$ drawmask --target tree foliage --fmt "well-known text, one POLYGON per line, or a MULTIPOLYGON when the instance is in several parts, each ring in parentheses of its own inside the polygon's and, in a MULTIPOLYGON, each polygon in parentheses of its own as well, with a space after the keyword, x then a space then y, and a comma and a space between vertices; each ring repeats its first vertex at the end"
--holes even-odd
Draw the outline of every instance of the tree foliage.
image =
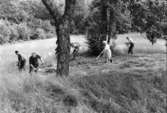
POLYGON ((102 40, 105 40, 106 35, 113 38, 116 33, 128 33, 129 31, 134 32, 141 32, 141 33, 145 32, 147 36, 148 39, 153 43, 154 43, 156 38, 162 38, 162 35, 166 33, 167 27, 167 2, 163 1, 153 0, 155 1, 149 0, 144 0, 146 1, 140 0, 98 0, 94 1, 90 9, 90 13, 88 17, 88 37, 90 49, 92 50, 93 54, 98 54, 101 50, 103 48, 102 44, 102 40), (109 10, 109 17, 108 14, 108 10, 109 10))
POLYGON ((162 38, 162 36, 165 32, 164 33, 164 29, 161 23, 166 23, 167 21, 164 19, 167 17, 166 12, 167 11, 165 6, 165 2, 163 1, 159 2, 161 1, 155 0, 156 1, 147 0, 149 1, 141 2, 143 1, 134 2, 129 8, 131 9, 132 23, 132 28, 134 31, 145 32, 146 32, 147 38, 153 43, 154 43, 156 38, 162 38))
MULTIPOLYGON (((4 27, 4 29, 8 28, 10 31, 16 28, 17 28, 17 26, 26 28, 28 32, 26 34, 28 33, 28 35, 21 35, 23 36, 9 34, 9 36, 4 35, 4 33, 0 34, 1 36, 0 42, 1 44, 9 42, 11 42, 19 40, 27 40, 45 38, 49 38, 54 36, 55 34, 55 30, 54 26, 55 24, 53 19, 52 19, 50 14, 43 4, 40 0, 0 0, 0 16, 1 22, 5 22, 2 24, 6 26, 0 26, 0 27, 4 27), (10 25, 10 28, 6 23, 7 20, 10 25), (51 23, 50 21, 51 19, 51 23)), ((79 1, 78 1, 80 5, 74 7, 76 9, 72 18, 70 33, 75 34, 85 33, 85 29, 84 18, 85 13, 84 4, 79 1)), ((59 4, 61 5, 56 5, 56 6, 58 10, 62 9, 62 3, 59 4)), ((18 32, 19 32, 20 27, 19 29, 14 30, 18 32)), ((54 1, 58 2, 56 0, 54 1)), ((61 12, 62 13, 63 9, 61 12)))
POLYGON ((126 10, 123 6, 123 2, 120 0, 97 0, 93 2, 91 7, 90 9, 90 13, 87 19, 88 35, 88 41, 90 48, 95 56, 96 55, 103 49, 102 41, 105 40, 107 35, 110 37, 115 37, 115 34, 118 33, 122 33, 128 31, 129 27, 130 24, 128 20, 128 16, 126 12, 126 10))

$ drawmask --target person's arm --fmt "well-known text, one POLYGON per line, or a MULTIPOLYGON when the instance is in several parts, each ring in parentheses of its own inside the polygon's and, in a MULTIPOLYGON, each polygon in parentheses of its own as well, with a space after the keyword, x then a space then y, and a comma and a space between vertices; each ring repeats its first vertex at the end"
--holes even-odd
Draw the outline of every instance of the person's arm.
POLYGON ((41 56, 38 55, 38 58, 43 65, 44 63, 44 62, 41 56))
POLYGON ((43 65, 44 63, 44 61, 41 57, 40 60, 43 65))

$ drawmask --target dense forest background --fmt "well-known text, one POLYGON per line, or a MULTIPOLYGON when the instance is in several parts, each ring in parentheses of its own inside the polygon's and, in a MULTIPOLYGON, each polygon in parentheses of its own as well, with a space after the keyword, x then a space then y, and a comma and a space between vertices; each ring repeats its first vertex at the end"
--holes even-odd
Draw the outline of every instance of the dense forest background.
MULTIPOLYGON (((39 39, 50 38, 55 36, 55 31, 54 22, 46 9, 40 0, 0 0, 0 43, 2 44, 8 42, 12 42, 20 40, 28 40, 39 39)), ((153 1, 149 0, 143 2, 139 0, 135 1, 127 0, 128 1, 122 0, 118 0, 114 7, 109 6, 114 13, 112 13, 111 18, 112 23, 108 24, 113 27, 111 27, 111 35, 119 33, 138 32, 148 32, 148 38, 156 37, 158 38, 163 37, 160 35, 165 33, 167 24, 166 25, 167 10, 165 2, 156 0, 153 1)), ((104 17, 106 15, 101 15, 102 9, 101 11, 102 5, 107 4, 107 0, 103 0, 106 2, 99 0, 91 1, 93 0, 78 0, 75 7, 75 12, 71 21, 71 34, 84 34, 88 32, 91 34, 99 36, 96 31, 102 34, 104 34, 107 30, 99 25, 103 24, 105 26, 105 19, 100 17, 104 17)), ((62 10, 63 4, 63 0, 59 0, 57 4, 58 9, 62 10)), ((113 4, 115 3, 110 3, 113 4)))
MULTIPOLYGON (((39 39, 50 38, 54 36, 55 32, 54 21, 51 20, 51 17, 46 9, 40 0, 0 0, 0 43, 2 44, 8 42, 12 42, 20 40, 28 40, 39 39)), ((84 23, 84 18, 86 14, 88 11, 88 6, 87 4, 86 6, 84 1, 82 2, 78 2, 76 6, 75 14, 71 23, 71 33, 74 34, 78 34, 83 33, 85 32, 84 23)), ((62 7, 61 3, 58 3, 58 7, 62 7)))

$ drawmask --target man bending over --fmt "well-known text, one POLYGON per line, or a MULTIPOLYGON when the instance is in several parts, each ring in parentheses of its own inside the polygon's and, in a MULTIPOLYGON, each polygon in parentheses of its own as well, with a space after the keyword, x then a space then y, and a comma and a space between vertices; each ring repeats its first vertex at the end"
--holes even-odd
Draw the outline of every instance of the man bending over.
POLYGON ((17 65, 18 67, 19 72, 20 71, 25 70, 26 60, 19 52, 19 51, 16 50, 15 53, 17 55, 18 59, 17 65))
POLYGON ((34 52, 33 52, 31 56, 29 58, 29 73, 33 72, 31 71, 37 72, 39 68, 39 59, 42 64, 43 62, 43 61, 40 55, 39 55, 34 52))

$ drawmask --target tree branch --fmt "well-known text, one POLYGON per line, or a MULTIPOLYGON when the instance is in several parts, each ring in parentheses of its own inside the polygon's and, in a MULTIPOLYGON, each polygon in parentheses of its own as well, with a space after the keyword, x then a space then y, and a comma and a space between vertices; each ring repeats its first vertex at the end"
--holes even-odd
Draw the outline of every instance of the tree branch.
POLYGON ((66 16, 70 18, 73 13, 75 6, 76 0, 65 0, 65 11, 63 16, 66 16))
MULTIPOLYGON (((61 14, 58 12, 58 8, 54 6, 54 4, 52 0, 41 0, 44 5, 49 12, 51 16, 52 16, 55 21, 56 25, 58 23, 60 18, 61 18, 61 14)), ((67 0, 67 1, 68 1, 69 0, 67 0)))

